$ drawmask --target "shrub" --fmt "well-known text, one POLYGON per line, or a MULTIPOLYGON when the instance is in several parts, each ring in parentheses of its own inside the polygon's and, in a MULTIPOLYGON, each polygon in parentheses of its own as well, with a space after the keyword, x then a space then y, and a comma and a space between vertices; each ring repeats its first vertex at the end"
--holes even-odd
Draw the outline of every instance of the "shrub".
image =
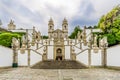
POLYGON ((104 36, 107 36, 108 44, 108 46, 112 46, 116 44, 117 44, 116 37, 112 34, 104 34, 104 36))
POLYGON ((21 37, 21 35, 17 34, 13 33, 15 34, 11 33, 3 33, 1 34, 0 35, 0 45, 5 46, 11 48, 12 39, 13 37, 18 38, 20 39, 21 37))
POLYGON ((120 31, 116 33, 116 39, 119 43, 120 42, 120 31))

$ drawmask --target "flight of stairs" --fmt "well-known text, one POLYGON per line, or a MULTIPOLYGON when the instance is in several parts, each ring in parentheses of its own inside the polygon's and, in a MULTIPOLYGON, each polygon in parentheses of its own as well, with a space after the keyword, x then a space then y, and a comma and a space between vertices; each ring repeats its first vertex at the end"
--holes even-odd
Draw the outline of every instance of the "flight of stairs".
POLYGON ((41 61, 36 64, 30 68, 35 69, 83 69, 87 68, 85 65, 77 61, 69 60, 56 61, 52 60, 49 60, 45 61, 41 61))

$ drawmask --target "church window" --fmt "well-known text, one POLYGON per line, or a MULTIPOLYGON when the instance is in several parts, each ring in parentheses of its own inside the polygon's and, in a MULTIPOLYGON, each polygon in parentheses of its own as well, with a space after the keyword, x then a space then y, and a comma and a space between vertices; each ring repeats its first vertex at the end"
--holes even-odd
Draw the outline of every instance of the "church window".
POLYGON ((50 26, 50 29, 52 29, 52 26, 50 26))
POLYGON ((63 27, 66 29, 66 26, 63 27))

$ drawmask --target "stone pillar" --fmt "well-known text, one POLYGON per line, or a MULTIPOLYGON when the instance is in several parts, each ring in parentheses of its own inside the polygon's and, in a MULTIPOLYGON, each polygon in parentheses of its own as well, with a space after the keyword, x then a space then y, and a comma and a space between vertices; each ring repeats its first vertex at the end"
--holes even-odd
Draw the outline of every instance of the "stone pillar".
POLYGON ((42 58, 43 61, 47 60, 47 56, 46 53, 43 53, 42 58))
POLYGON ((12 66, 13 68, 18 67, 18 52, 17 48, 13 48, 13 62, 12 66))
POLYGON ((39 45, 37 41, 36 45, 36 49, 38 49, 39 45))
POLYGON ((72 39, 70 42, 70 59, 72 59, 72 39))
POLYGON ((91 49, 88 49, 88 66, 90 69, 91 65, 91 49))
POLYGON ((43 52, 44 50, 43 56, 42 54, 42 59, 43 61, 47 60, 47 46, 45 46, 43 52))
POLYGON ((69 40, 67 40, 67 45, 69 45, 69 40))
POLYGON ((82 49, 82 43, 80 39, 79 43, 80 41, 80 49, 82 49))
POLYGON ((105 47, 101 49, 102 59, 102 67, 107 67, 107 49, 105 47))
POLYGON ((72 45, 70 45, 70 59, 72 59, 72 45))
POLYGON ((76 54, 74 53, 72 53, 72 60, 76 60, 76 54))
POLYGON ((76 60, 76 57, 75 50, 76 49, 72 48, 71 58, 72 60, 76 60))
POLYGON ((50 42, 50 40, 48 40, 48 44, 51 45, 50 42))
POLYGON ((28 49, 28 67, 30 67, 30 49, 28 49))

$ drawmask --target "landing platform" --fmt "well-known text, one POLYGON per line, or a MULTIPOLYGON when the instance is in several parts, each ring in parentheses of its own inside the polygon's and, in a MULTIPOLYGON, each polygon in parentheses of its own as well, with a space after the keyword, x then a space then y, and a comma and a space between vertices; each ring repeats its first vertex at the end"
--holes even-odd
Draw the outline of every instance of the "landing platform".
POLYGON ((69 60, 56 61, 54 60, 49 60, 45 61, 42 61, 31 67, 31 68, 36 69, 83 69, 87 68, 85 65, 77 61, 69 60))

